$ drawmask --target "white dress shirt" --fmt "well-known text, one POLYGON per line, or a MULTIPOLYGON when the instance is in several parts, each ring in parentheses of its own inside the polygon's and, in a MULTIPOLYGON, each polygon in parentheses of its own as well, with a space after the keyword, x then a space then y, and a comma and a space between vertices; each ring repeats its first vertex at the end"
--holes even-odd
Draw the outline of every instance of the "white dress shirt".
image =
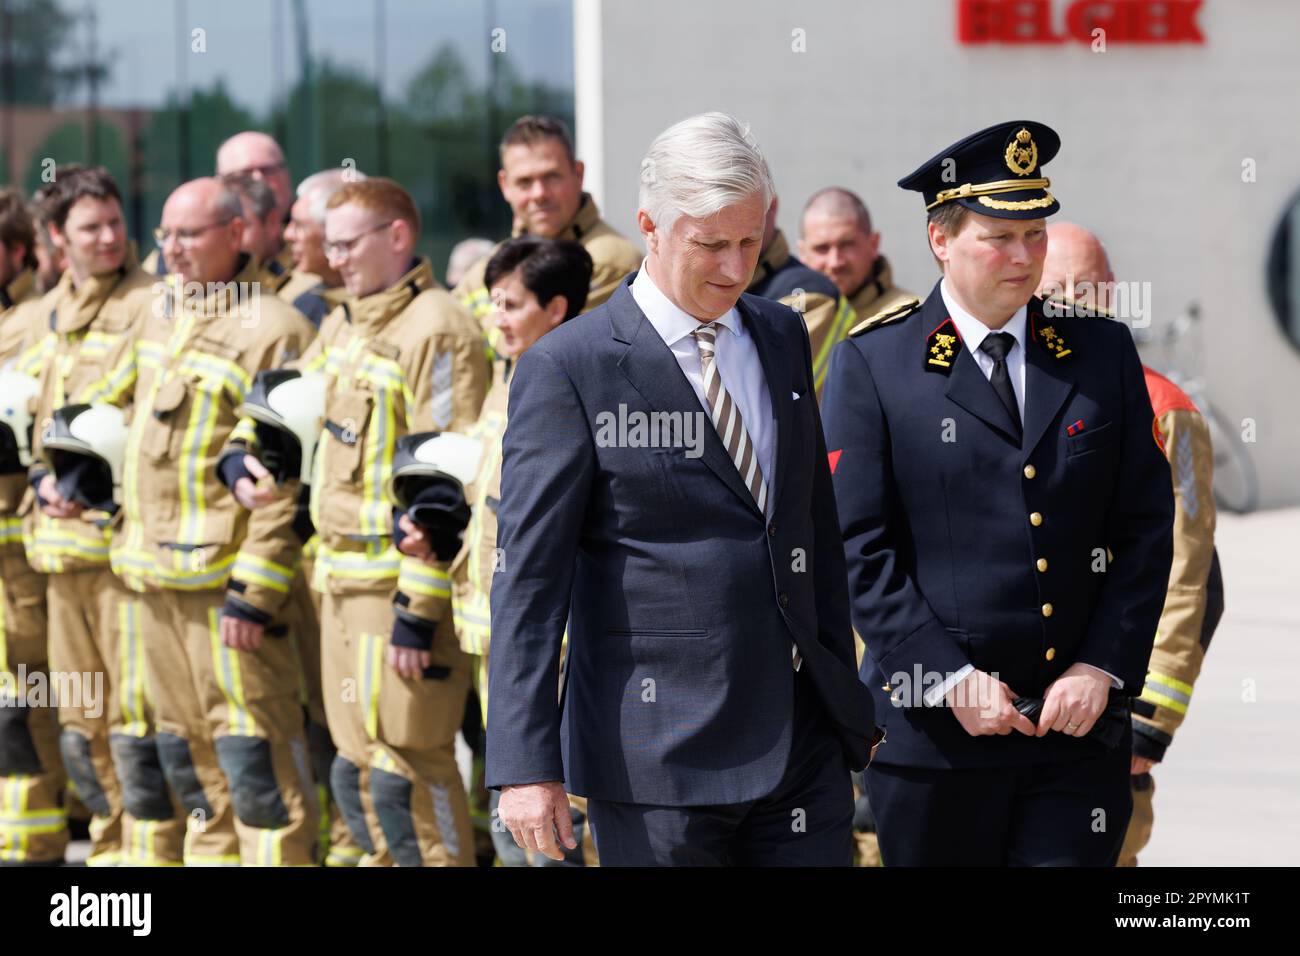
POLYGON ((980 346, 987 335, 999 331, 1010 333, 1015 338, 1015 344, 1005 358, 1009 378, 1015 394, 1021 421, 1025 420, 1025 353, 1027 330, 1027 306, 1022 306, 1001 329, 990 329, 963 309, 949 292, 945 280, 941 280, 940 289, 944 304, 957 329, 963 344, 968 350, 987 379, 991 379, 995 361, 992 356, 980 350, 980 346))
MULTIPOLYGON (((714 321, 721 328, 715 337, 714 358, 723 385, 736 405, 755 451, 766 484, 769 507, 774 500, 774 472, 776 433, 770 395, 761 360, 752 336, 747 332, 738 310, 734 307, 714 321)), ((638 306, 672 352, 706 413, 711 411, 705 390, 698 345, 691 333, 701 326, 701 322, 673 303, 653 282, 644 261, 631 286, 631 293, 638 306)))
MULTIPOLYGON (((776 430, 768 387, 761 360, 752 336, 747 332, 735 306, 714 321, 721 329, 715 337, 714 360, 724 386, 737 407, 756 454, 767 488, 767 505, 770 510, 775 500, 774 473, 776 430)), ((644 259, 630 290, 635 302, 672 352, 706 413, 710 412, 697 342, 691 333, 703 324, 671 301, 653 282, 644 259)), ((791 647, 794 670, 800 670, 802 660, 796 643, 791 647)))
MULTIPOLYGON (((1025 422, 1026 392, 1025 373, 1026 369, 1025 354, 1027 339, 1027 306, 1020 307, 1000 330, 990 329, 960 306, 952 295, 944 278, 940 283, 940 292, 948 314, 956 326, 963 343, 987 380, 991 378, 995 363, 993 357, 979 349, 986 336, 997 331, 1009 332, 1015 340, 1015 344, 1005 358, 1009 380, 1015 394, 1021 421, 1025 422)), ((932 688, 923 697, 926 706, 935 706, 941 702, 948 691, 967 676, 975 668, 970 663, 951 675, 942 684, 932 688)), ((1123 682, 1118 677, 1094 666, 1096 671, 1109 677, 1114 687, 1123 688, 1123 682)))

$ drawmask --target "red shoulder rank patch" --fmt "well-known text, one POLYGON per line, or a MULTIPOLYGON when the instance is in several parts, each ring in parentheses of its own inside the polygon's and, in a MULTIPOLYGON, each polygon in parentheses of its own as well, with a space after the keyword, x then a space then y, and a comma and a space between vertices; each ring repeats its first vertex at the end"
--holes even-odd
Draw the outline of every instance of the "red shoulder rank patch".
POLYGON ((842 453, 842 449, 838 449, 833 451, 828 452, 828 459, 830 470, 832 475, 834 474, 839 460, 842 453))

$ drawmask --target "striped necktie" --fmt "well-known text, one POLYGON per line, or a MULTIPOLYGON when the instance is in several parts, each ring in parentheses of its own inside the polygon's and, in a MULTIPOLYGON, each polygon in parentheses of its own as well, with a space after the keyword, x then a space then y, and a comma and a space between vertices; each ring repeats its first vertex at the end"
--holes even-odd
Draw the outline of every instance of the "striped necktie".
POLYGON ((761 512, 766 513, 766 501, 767 489, 754 445, 743 423, 740 411, 723 384, 715 360, 715 346, 718 327, 715 322, 702 325, 691 333, 696 340, 699 351, 705 392, 710 407, 712 422, 737 470, 761 512))

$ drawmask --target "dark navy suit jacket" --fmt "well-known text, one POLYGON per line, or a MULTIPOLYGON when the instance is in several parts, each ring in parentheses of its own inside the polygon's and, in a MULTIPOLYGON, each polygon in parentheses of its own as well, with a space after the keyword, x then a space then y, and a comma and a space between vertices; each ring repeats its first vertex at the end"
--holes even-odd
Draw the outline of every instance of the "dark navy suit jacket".
POLYGON ((572 793, 605 800, 671 806, 734 803, 757 799, 775 790, 787 766, 792 738, 793 642, 852 768, 866 764, 874 728, 871 700, 855 674, 844 559, 804 327, 789 307, 744 294, 737 308, 757 347, 770 393, 776 436, 775 473, 768 476, 770 517, 760 514, 676 359, 630 295, 630 276, 606 304, 549 332, 522 356, 511 383, 497 539, 502 565, 493 582, 486 784, 492 787, 561 779, 572 793), (703 455, 689 458, 684 447, 620 447, 599 439, 601 424, 623 411, 701 413, 703 455), (561 642, 567 626, 568 645, 561 701, 557 702, 561 642))
POLYGON ((1042 697, 1048 684, 1076 661, 1092 664, 1122 679, 1126 694, 1140 694, 1167 586, 1172 556, 1173 496, 1169 467, 1153 436, 1153 416, 1141 365, 1127 325, 1097 317, 1044 317, 1041 299, 1030 300, 1027 329, 1023 444, 1009 415, 968 349, 959 343, 946 367, 932 363, 937 331, 954 332, 937 284, 925 304, 909 316, 851 336, 833 350, 822 407, 848 566, 854 623, 868 650, 861 669, 888 735, 877 762, 926 767, 976 767, 1057 762, 1094 755, 1095 743, 1053 732, 1040 739, 1022 735, 970 737, 947 708, 915 706, 929 677, 954 673, 968 663, 999 676, 1018 696, 1042 697))

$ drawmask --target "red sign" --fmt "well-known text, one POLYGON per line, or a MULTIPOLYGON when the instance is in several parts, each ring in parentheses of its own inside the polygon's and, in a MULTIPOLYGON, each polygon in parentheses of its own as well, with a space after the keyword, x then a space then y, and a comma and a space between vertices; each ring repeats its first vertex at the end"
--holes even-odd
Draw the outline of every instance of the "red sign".
POLYGON ((1204 37, 1195 21, 1203 0, 1075 0, 1065 5, 1061 31, 1054 28, 1052 0, 958 0, 958 39, 963 45, 1004 44, 1052 44, 1073 41, 1089 44, 1095 40, 1094 31, 1102 30, 1106 43, 1155 44, 1204 43, 1204 37))

